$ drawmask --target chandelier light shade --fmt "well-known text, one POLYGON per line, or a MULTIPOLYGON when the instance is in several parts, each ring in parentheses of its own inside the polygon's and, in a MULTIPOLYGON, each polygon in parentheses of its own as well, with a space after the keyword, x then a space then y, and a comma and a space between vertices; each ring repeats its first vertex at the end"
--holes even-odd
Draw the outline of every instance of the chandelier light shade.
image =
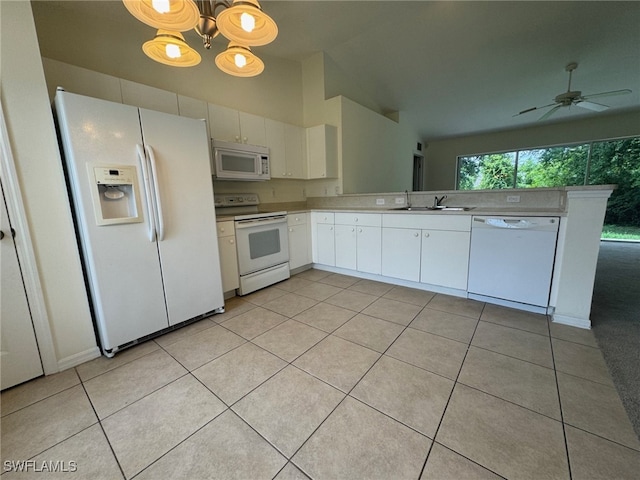
POLYGON ((188 45, 180 32, 169 31, 160 29, 153 40, 148 41, 144 43, 142 49, 147 56, 156 61, 167 65, 179 67, 187 67, 196 65, 201 62, 201 57, 199 53, 188 45))
POLYGON ((256 56, 252 53, 250 48, 230 41, 227 49, 216 56, 215 62, 219 69, 228 74, 241 77, 251 77, 259 75, 264 69, 264 64, 261 59, 256 56))
POLYGON ((252 46, 262 46, 271 42, 277 37, 278 31, 277 25, 273 19, 263 12, 257 0, 234 0, 230 7, 222 11, 218 16, 216 20, 218 30, 229 40, 243 45, 252 46))
POLYGON ((162 29, 181 32, 195 28, 198 23, 200 15, 199 9, 194 0, 123 0, 124 5, 133 16, 142 22, 157 29, 162 29))
POLYGON ((184 67, 198 65, 201 60, 200 55, 186 43, 181 32, 193 29, 202 37, 204 47, 210 50, 212 40, 221 33, 230 42, 226 50, 215 57, 215 64, 227 74, 243 77, 251 77, 260 74, 264 69, 263 61, 252 53, 250 46, 263 46, 273 41, 278 36, 278 28, 274 20, 265 13, 257 0, 122 0, 128 11, 136 18, 142 22, 157 29, 155 38, 145 43, 142 48, 145 54, 152 59, 166 65, 184 67))

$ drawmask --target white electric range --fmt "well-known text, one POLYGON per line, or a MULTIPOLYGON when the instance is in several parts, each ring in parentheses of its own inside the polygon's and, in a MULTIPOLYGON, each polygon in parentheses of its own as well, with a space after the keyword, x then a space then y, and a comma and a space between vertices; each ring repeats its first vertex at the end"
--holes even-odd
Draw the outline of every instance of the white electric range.
POLYGON ((235 228, 240 282, 240 286, 237 291, 238 295, 244 295, 289 278, 289 255, 286 212, 259 212, 259 198, 257 194, 222 194, 214 196, 215 200, 216 213, 217 217, 233 217, 235 228))

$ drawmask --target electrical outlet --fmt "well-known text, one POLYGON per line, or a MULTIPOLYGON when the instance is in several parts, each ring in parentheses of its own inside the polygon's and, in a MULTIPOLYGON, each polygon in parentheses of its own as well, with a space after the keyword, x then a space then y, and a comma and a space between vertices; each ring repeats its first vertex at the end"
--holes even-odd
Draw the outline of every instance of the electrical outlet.
POLYGON ((506 199, 507 203, 519 203, 520 201, 520 195, 508 195, 506 199))
POLYGON ((385 205, 385 199, 383 198, 380 198, 376 199, 376 205, 385 205))
POLYGON ((405 201, 404 197, 395 197, 395 204, 404 204, 405 202, 405 201))
POLYGON ((335 187, 335 191, 336 195, 339 195, 340 193, 340 188, 337 184, 335 187))

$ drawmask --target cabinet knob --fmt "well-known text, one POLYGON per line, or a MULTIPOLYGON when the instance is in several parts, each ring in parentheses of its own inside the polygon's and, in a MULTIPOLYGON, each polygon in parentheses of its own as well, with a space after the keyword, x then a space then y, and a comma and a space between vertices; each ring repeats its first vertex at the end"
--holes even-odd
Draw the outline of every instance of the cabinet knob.
POLYGON ((358 233, 362 233, 362 229, 357 230, 360 232, 358 233))
POLYGON ((354 232, 355 232, 355 228, 352 228, 351 231, 354 232))
POLYGON ((288 173, 284 172, 283 171, 282 176, 286 176, 287 174, 288 173))
POLYGON ((290 172, 286 175, 288 176, 292 176, 292 173, 290 172))
POLYGON ((289 232, 293 232, 293 228, 289 228, 288 230, 289 232))
POLYGON ((414 232, 414 237, 418 237, 419 235, 420 234, 416 232, 415 234, 414 232))
POLYGON ((234 244, 235 243, 234 239, 230 239, 229 242, 230 244, 234 244))
POLYGON ((295 221, 299 221, 299 217, 295 217, 295 221))
POLYGON ((225 232, 225 228, 222 227, 218 230, 220 230, 220 232, 225 232))
POLYGON ((358 217, 355 217, 354 221, 357 222, 358 222, 358 217))
POLYGON ((240 138, 239 136, 235 136, 235 140, 238 144, 240 142, 240 138))
POLYGON ((243 143, 247 144, 246 143, 248 142, 248 138, 246 136, 244 137, 243 138, 243 143))
POLYGON ((429 236, 429 233, 425 233, 424 236, 426 238, 430 237, 429 236))
POLYGON ((333 230, 333 227, 330 227, 330 230, 333 230))

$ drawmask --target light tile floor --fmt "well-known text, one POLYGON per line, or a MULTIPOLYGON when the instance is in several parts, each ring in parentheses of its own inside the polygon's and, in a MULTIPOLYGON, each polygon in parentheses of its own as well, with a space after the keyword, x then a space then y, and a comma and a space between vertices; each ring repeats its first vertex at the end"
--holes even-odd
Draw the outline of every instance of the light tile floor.
POLYGON ((77 470, 73 478, 100 479, 339 479, 424 479, 511 478, 636 479, 640 470, 640 443, 633 431, 591 332, 550 323, 546 317, 465 299, 405 288, 311 269, 277 285, 227 302, 226 311, 117 354, 114 359, 100 358, 61 373, 32 381, 1 393, 2 478, 69 478, 70 473, 35 473, 42 469, 77 470), (28 473, 8 471, 27 459, 28 473))

